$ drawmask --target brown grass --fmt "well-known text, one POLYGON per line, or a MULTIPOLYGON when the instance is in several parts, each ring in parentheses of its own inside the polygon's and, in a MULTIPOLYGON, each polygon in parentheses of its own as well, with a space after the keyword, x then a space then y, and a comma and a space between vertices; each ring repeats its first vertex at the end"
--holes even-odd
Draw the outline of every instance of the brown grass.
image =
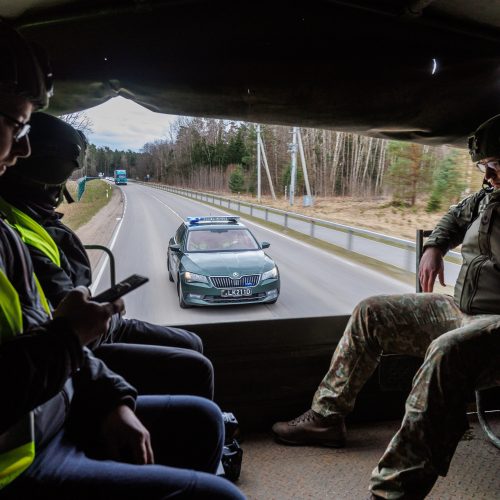
MULTIPOLYGON (((288 211, 294 212, 313 217, 370 230, 384 234, 407 239, 414 241, 416 229, 432 229, 447 209, 447 206, 438 212, 430 214, 425 211, 425 202, 419 202, 415 207, 392 207, 390 198, 367 199, 348 197, 324 198, 315 198, 313 207, 304 207, 302 197, 296 197, 294 206, 290 206, 289 201, 281 197, 274 201, 269 195, 261 198, 261 204, 288 211)), ((242 195, 234 198, 257 204, 256 197, 242 195)))

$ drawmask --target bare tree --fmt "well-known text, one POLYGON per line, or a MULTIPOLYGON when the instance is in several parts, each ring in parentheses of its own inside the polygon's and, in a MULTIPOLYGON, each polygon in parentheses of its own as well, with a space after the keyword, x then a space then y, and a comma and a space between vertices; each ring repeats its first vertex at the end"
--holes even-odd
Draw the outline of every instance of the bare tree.
POLYGON ((86 135, 90 134, 93 130, 93 123, 83 110, 79 112, 72 113, 58 117, 65 122, 72 126, 76 129, 82 132, 86 135))

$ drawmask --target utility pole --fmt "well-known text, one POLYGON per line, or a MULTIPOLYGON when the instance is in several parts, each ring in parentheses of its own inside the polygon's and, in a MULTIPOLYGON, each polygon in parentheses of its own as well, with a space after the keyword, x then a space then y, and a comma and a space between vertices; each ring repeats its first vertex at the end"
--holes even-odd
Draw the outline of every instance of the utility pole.
POLYGON ((260 203, 261 199, 261 128, 260 124, 257 124, 257 202, 260 203))
POLYGON ((299 150, 301 159, 301 163, 303 171, 305 185, 308 198, 311 205, 313 204, 310 186, 308 177, 308 173, 305 158, 302 141, 300 131, 300 129, 297 130, 298 142, 299 150))
POLYGON ((291 176, 289 198, 289 203, 291 206, 294 205, 294 198, 296 182, 297 168, 297 127, 293 127, 292 138, 292 142, 289 146, 289 150, 291 153, 291 176))
POLYGON ((261 158, 263 161, 267 176, 269 184, 272 197, 275 201, 276 197, 268 164, 267 159, 261 135, 261 129, 259 123, 257 126, 257 201, 260 202, 261 200, 261 158))

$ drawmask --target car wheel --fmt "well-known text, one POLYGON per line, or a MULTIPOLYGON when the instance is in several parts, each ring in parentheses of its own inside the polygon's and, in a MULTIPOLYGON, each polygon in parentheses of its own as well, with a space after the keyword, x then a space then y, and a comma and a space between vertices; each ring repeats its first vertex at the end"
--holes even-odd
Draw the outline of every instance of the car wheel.
POLYGON ((167 265, 169 281, 172 282, 174 282, 174 279, 171 272, 170 267, 170 261, 168 256, 167 258, 167 265))
POLYGON ((191 307, 191 306, 186 303, 183 296, 180 280, 180 276, 178 279, 177 289, 179 300, 179 304, 182 309, 185 309, 191 307))

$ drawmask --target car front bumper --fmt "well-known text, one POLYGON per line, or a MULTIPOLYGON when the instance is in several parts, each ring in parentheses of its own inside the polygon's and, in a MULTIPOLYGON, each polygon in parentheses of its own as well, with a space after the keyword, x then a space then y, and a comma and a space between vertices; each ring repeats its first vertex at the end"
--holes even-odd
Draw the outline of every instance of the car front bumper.
POLYGON ((278 279, 269 280, 256 286, 246 288, 251 290, 251 295, 247 295, 234 297, 225 297, 221 295, 222 290, 202 283, 182 283, 182 291, 185 303, 191 306, 205 306, 234 305, 264 303, 275 302, 279 295, 279 291, 280 283, 278 279))

